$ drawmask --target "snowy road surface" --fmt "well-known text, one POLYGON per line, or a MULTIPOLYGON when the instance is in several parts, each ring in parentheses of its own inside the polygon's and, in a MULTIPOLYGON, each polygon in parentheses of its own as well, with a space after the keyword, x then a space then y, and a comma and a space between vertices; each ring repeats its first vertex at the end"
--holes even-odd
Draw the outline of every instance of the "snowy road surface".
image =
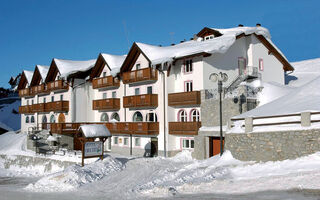
POLYGON ((285 199, 320 199, 320 152, 293 160, 261 163, 253 162, 244 162, 234 159, 230 152, 225 152, 222 157, 216 156, 202 161, 192 160, 190 152, 185 151, 172 158, 148 158, 126 157, 114 154, 106 154, 104 160, 91 160, 83 168, 76 164, 62 165, 54 165, 57 161, 68 162, 73 161, 77 163, 81 160, 75 155, 63 156, 56 155, 45 157, 27 151, 24 146, 25 136, 21 134, 9 133, 0 136, 0 200, 30 199, 34 200, 41 199, 56 199, 60 200, 69 199, 165 199, 285 199), (39 159, 46 161, 39 163, 39 159), (26 160, 29 167, 25 167, 26 160), (9 145, 10 141, 14 144, 9 145), (6 145, 1 143, 5 141, 6 145), (24 162, 20 162, 22 158, 24 162))

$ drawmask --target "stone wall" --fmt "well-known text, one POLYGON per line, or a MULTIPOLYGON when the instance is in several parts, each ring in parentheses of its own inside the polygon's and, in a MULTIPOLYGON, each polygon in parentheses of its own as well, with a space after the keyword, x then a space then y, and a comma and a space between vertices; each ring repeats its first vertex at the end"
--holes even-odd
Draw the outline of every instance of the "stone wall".
POLYGON ((286 131, 268 132, 250 133, 236 134, 227 134, 225 137, 225 149, 231 151, 232 155, 237 159, 245 161, 253 160, 256 161, 272 161, 289 159, 293 159, 320 151, 320 129, 309 129, 307 130, 286 131))

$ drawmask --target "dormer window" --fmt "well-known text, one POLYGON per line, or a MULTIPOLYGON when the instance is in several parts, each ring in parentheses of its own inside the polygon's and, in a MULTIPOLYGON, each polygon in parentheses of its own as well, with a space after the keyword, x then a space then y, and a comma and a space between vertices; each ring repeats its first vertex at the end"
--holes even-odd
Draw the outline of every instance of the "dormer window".
POLYGON ((106 72, 103 72, 103 77, 106 77, 106 72))
POLYGON ((142 69, 141 68, 141 66, 139 62, 137 65, 136 63, 136 70, 142 69))
POLYGON ((209 36, 205 36, 204 39, 205 40, 209 40, 214 38, 214 35, 207 35, 209 36))

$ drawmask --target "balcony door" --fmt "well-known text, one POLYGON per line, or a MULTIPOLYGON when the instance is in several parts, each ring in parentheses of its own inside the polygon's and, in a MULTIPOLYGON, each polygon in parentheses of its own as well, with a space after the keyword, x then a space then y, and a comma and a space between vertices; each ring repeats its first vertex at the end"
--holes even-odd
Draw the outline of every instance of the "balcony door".
POLYGON ((58 117, 58 122, 61 123, 65 123, 65 115, 62 113, 60 113, 58 117))

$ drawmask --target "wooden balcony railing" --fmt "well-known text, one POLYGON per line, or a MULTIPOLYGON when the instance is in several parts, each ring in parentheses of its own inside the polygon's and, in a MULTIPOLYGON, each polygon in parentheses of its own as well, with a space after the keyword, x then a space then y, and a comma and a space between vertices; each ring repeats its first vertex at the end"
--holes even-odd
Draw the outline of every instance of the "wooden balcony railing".
POLYGON ((47 89, 47 85, 46 84, 42 84, 40 85, 34 86, 30 88, 30 94, 33 96, 40 94, 46 94, 51 92, 47 89))
POLYGON ((194 91, 190 92, 174 93, 168 94, 168 105, 173 107, 186 106, 191 106, 200 105, 201 103, 200 91, 194 91))
POLYGON ((118 78, 111 76, 106 76, 108 77, 104 77, 93 79, 92 81, 92 85, 93 89, 108 88, 116 88, 120 86, 120 82, 118 78))
POLYGON ((27 105, 23 106, 19 106, 19 113, 22 114, 33 113, 32 108, 32 106, 30 105, 27 105))
POLYGON ((201 122, 169 122, 169 134, 174 135, 198 135, 198 131, 201 126, 201 122))
POLYGON ((84 124, 104 124, 109 130, 112 134, 138 135, 158 135, 159 133, 159 123, 157 122, 127 122, 107 123, 103 123, 99 122, 97 123, 43 123, 42 125, 42 129, 50 129, 51 133, 64 134, 75 134, 79 127, 84 124))
POLYGON ((30 92, 29 88, 27 88, 19 90, 19 96, 22 97, 27 97, 32 96, 30 93, 30 92))
POLYGON ((68 85, 65 81, 61 80, 55 80, 57 81, 49 82, 47 85, 47 89, 50 91, 61 91, 68 90, 69 86, 68 85))
POLYGON ((118 98, 111 98, 109 99, 103 99, 97 100, 93 100, 93 110, 119 110, 120 108, 120 99, 118 98))
POLYGON ((142 95, 128 96, 123 97, 123 107, 126 108, 151 108, 158 107, 158 94, 146 94, 142 95))
POLYGON ((145 68, 143 69, 137 70, 123 73, 123 83, 126 84, 134 83, 138 82, 149 81, 157 81, 158 79, 158 74, 156 69, 152 68, 145 68))

